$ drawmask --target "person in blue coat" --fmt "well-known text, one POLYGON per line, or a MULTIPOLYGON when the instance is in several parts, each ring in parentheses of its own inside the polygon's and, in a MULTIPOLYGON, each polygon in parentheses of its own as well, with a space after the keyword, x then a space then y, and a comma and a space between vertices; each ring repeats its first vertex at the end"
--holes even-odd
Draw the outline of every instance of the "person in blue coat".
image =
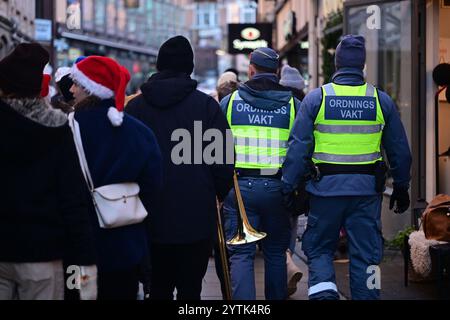
POLYGON ((395 104, 387 94, 365 82, 363 71, 366 57, 365 40, 360 36, 345 36, 336 49, 336 64, 337 70, 332 79, 332 83, 314 90, 305 97, 300 108, 289 142, 289 148, 283 170, 283 190, 286 205, 290 205, 292 190, 313 170, 313 178, 307 182, 307 190, 311 195, 309 216, 302 246, 308 259, 309 271, 309 299, 338 299, 333 260, 341 227, 345 228, 349 243, 350 271, 350 286, 353 299, 378 299, 380 294, 379 287, 369 279, 374 273, 382 258, 383 244, 381 222, 381 206, 385 172, 381 154, 380 143, 384 149, 388 159, 393 180, 393 191, 390 202, 391 210, 396 204, 395 213, 401 213, 407 210, 410 204, 408 191, 410 182, 411 154, 405 131, 395 104), (358 154, 358 151, 368 147, 357 143, 351 144, 351 148, 345 148, 356 138, 369 142, 369 147, 376 148, 372 154, 358 154), (362 104, 362 109, 351 109, 358 111, 348 113, 344 106, 357 108, 362 104), (346 92, 357 92, 362 94, 351 97, 346 92), (333 152, 326 153, 322 150, 332 150, 344 152, 333 152))
MULTIPOLYGON (((122 112, 124 105, 125 89, 130 77, 128 71, 112 59, 98 56, 90 56, 72 67, 71 77, 74 83, 71 89, 76 102, 74 118, 79 124, 84 151, 95 188, 116 183, 135 182, 140 186, 140 198, 151 217, 149 208, 153 197, 160 187, 162 179, 162 162, 160 148, 152 131, 138 120, 122 112)), ((137 298, 140 265, 148 255, 148 244, 146 222, 108 229, 100 228, 93 204, 91 203, 91 219, 98 259, 97 263, 98 273, 98 299, 123 299, 132 300, 137 298)))
MULTIPOLYGON (((267 233, 267 237, 261 241, 265 264, 265 297, 269 300, 282 300, 288 297, 287 279, 286 252, 289 246, 291 236, 290 227, 290 214, 283 205, 281 174, 281 168, 287 146, 289 136, 300 101, 294 97, 291 90, 279 84, 277 73, 280 58, 275 51, 269 48, 260 48, 252 51, 248 73, 250 80, 239 86, 238 90, 221 100, 221 105, 235 137, 236 155, 236 169, 239 185, 249 222, 256 229, 267 233), (266 132, 271 131, 268 135, 260 134, 255 140, 255 132, 266 132), (286 138, 279 132, 287 132, 286 138)), ((254 260, 256 252, 255 242, 238 245, 228 245, 228 252, 230 257, 233 300, 256 300, 254 273, 254 260)), ((225 200, 223 209, 224 213, 226 239, 230 240, 236 233, 238 226, 238 215, 236 199, 232 189, 225 200)))

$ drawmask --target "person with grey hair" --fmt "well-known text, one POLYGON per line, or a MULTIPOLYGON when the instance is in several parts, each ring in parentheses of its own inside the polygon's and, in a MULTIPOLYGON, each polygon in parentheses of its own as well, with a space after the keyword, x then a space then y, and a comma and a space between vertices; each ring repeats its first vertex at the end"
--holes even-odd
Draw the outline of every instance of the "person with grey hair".
MULTIPOLYGON (((291 296, 297 291, 297 284, 301 279, 303 275, 300 269, 295 263, 292 258, 295 250, 297 236, 298 218, 301 213, 295 210, 290 218, 291 228, 290 244, 286 254, 286 258, 288 286, 288 295, 291 296)), ((301 102, 305 96, 303 90, 305 87, 305 81, 298 70, 286 64, 281 68, 281 78, 279 82, 280 84, 290 90, 295 97, 301 102)))
POLYGON ((288 65, 284 65, 281 70, 281 78, 279 83, 283 86, 291 90, 294 96, 301 101, 304 99, 305 95, 304 91, 305 87, 305 81, 298 69, 292 67, 288 65))

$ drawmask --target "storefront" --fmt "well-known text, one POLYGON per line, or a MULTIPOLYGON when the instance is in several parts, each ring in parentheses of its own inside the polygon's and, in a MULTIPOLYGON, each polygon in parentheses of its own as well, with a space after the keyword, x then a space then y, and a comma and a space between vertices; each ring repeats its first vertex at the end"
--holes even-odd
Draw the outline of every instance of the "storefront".
POLYGON ((33 39, 19 30, 17 30, 17 27, 13 24, 11 20, 4 16, 0 14, 0 59, 7 55, 18 43, 25 42, 31 42, 33 39))
MULTIPOLYGON (((397 104, 412 149, 413 161, 411 188, 411 202, 412 208, 409 215, 395 216, 387 208, 389 201, 384 201, 383 215, 384 231, 388 238, 394 236, 396 232, 415 222, 418 210, 423 204, 423 200, 430 201, 437 193, 450 193, 450 161, 444 152, 450 148, 450 107, 443 97, 439 98, 438 117, 435 117, 435 94, 438 89, 432 78, 432 71, 439 63, 450 62, 450 9, 445 6, 446 0, 404 0, 400 1, 382 0, 344 1, 344 33, 359 34, 366 37, 367 55, 366 75, 368 80, 389 94, 397 104), (435 146, 435 133, 436 123, 439 123, 439 150, 435 146), (436 154, 445 154, 438 158, 436 154)), ((392 189, 388 188, 384 196, 389 199, 392 189)))
POLYGON ((288 0, 280 3, 275 9, 276 13, 276 17, 274 25, 274 41, 276 49, 278 50, 283 64, 287 64, 298 69, 304 77, 308 80, 309 56, 309 35, 310 27, 309 20, 312 15, 310 13, 311 5, 309 1, 292 1, 288 0))
POLYGON ((450 143, 450 105, 445 96, 445 90, 440 94, 438 99, 435 99, 435 95, 441 89, 435 85, 431 76, 433 70, 438 64, 445 63, 450 63, 450 1, 446 0, 428 0, 426 3, 427 20, 426 24, 427 30, 427 49, 426 69, 429 76, 427 80, 427 98, 426 102, 427 108, 430 111, 427 118, 427 126, 434 132, 436 123, 438 124, 437 131, 437 144, 432 134, 427 141, 427 167, 430 177, 427 181, 430 191, 430 198, 432 195, 431 190, 434 190, 433 194, 443 193, 450 194, 450 159, 449 155, 450 143))

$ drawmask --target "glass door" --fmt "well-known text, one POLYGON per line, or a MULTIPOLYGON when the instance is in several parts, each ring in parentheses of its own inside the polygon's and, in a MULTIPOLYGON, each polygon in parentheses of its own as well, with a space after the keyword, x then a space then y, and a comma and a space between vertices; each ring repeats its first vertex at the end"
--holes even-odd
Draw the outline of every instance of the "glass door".
POLYGON ((367 57, 366 70, 365 69, 367 81, 373 84, 391 96, 397 105, 410 142, 412 130, 412 118, 411 114, 412 106, 412 52, 411 37, 412 27, 411 23, 412 15, 412 5, 410 0, 402 1, 373 2, 346 7, 346 33, 362 35, 366 38, 367 57), (369 11, 373 13, 368 13, 368 7, 372 7, 369 11))
MULTIPOLYGON (((425 180, 424 176, 425 170, 424 148, 425 126, 424 120, 425 96, 424 87, 425 67, 424 18, 422 14, 425 7, 425 0, 404 0, 400 1, 384 0, 349 0, 344 3, 344 34, 358 34, 364 36, 366 40, 367 58, 365 72, 367 81, 373 84, 390 95, 396 104, 406 131, 413 155, 413 167, 411 189, 412 209, 424 192, 425 180)), ((387 207, 387 201, 383 203, 384 215, 383 223, 387 228, 388 238, 407 225, 405 218, 393 218, 387 207)), ((393 180, 389 180, 385 196, 389 197, 393 180)), ((414 222, 414 213, 409 220, 414 222)))

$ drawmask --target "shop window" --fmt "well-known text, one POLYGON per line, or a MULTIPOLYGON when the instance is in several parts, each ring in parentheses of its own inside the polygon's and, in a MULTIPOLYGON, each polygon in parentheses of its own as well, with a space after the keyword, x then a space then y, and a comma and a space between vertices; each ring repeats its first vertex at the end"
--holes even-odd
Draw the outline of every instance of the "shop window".
POLYGON ((116 1, 114 0, 108 0, 106 11, 107 13, 106 15, 107 33, 115 35, 117 32, 116 33, 117 19, 117 12, 116 1))
POLYGON ((106 0, 95 0, 95 25, 96 31, 103 32, 104 32, 105 28, 106 4, 106 0))
POLYGON ((94 0, 83 0, 82 4, 83 26, 84 29, 92 29, 94 24, 94 0))
POLYGON ((372 83, 391 96, 397 106, 409 140, 411 143, 412 129, 412 46, 411 40, 412 24, 412 4, 410 0, 376 3, 380 13, 377 18, 367 12, 368 4, 347 7, 346 13, 347 34, 357 34, 362 35, 366 38, 367 57, 365 74, 368 82, 372 83), (378 23, 373 23, 370 19, 379 18, 378 23))

